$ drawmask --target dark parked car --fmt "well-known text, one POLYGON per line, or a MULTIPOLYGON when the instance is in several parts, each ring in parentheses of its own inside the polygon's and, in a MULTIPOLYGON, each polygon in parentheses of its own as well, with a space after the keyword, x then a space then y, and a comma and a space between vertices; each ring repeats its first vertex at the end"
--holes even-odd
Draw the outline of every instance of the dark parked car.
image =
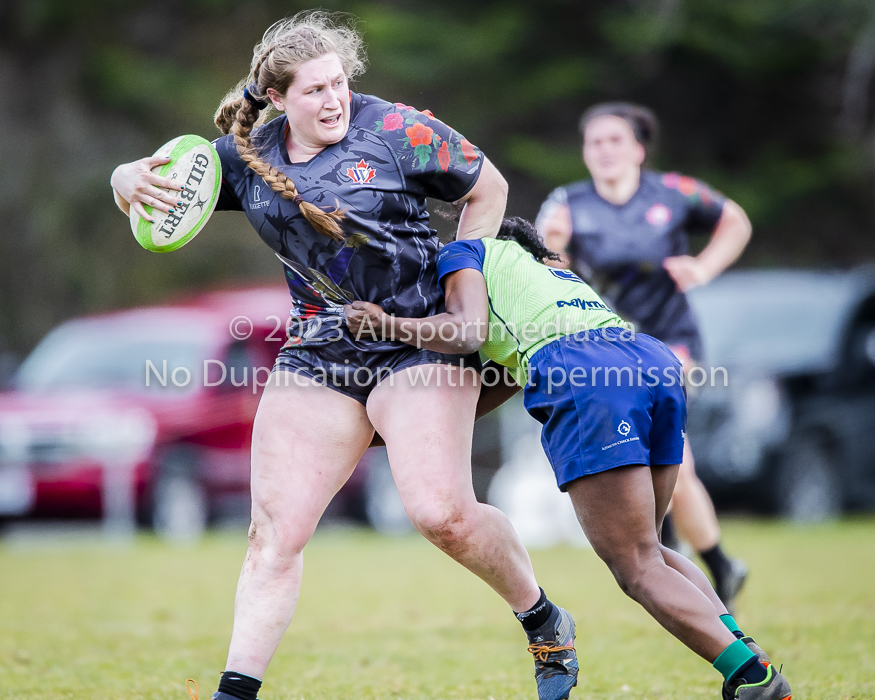
POLYGON ((704 368, 692 376, 691 397, 688 432, 697 460, 697 471, 718 504, 740 505, 776 512, 802 521, 830 517, 848 509, 875 509, 875 267, 829 272, 778 270, 729 272, 708 286, 694 290, 689 296, 701 324, 706 350, 704 368))

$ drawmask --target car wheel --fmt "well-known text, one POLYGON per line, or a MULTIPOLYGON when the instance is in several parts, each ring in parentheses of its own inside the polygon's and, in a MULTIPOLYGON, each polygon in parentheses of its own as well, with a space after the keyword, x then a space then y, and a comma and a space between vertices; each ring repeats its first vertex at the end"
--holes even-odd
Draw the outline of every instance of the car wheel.
POLYGON ((198 463, 196 450, 180 447, 170 450, 161 461, 153 493, 152 512, 152 524, 156 533, 164 539, 179 543, 198 541, 205 531, 209 514, 208 502, 205 491, 197 479, 198 463))
POLYGON ((779 511, 782 515, 798 522, 820 522, 838 516, 841 512, 842 498, 838 471, 834 455, 824 440, 810 436, 800 436, 789 441, 789 446, 779 459, 777 500, 779 511))

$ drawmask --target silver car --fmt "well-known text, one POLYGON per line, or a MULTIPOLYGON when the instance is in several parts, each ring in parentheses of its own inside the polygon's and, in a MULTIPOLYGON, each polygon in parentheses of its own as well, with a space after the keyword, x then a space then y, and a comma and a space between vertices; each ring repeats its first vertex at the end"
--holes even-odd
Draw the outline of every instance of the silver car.
POLYGON ((718 504, 737 505, 776 512, 798 520, 820 520, 850 509, 875 509, 875 267, 845 271, 775 270, 729 272, 709 285, 692 291, 689 298, 701 323, 706 359, 690 378, 688 433, 696 457, 697 471, 718 504))

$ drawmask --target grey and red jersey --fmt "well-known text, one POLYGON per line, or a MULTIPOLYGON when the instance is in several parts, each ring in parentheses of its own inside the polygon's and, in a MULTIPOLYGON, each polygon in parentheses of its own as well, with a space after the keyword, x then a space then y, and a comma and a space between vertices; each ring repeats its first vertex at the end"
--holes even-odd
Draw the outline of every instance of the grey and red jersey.
POLYGON ((654 336, 669 345, 685 345, 694 358, 701 357, 701 341, 696 320, 686 298, 661 264, 668 257, 688 254, 690 234, 710 234, 715 229, 722 214, 725 198, 700 181, 674 173, 642 171, 639 187, 633 196, 623 205, 612 204, 599 195, 590 179, 555 189, 541 208, 540 220, 556 206, 564 204, 569 208, 572 224, 572 235, 568 250, 574 268, 620 316, 635 323, 639 331, 654 336))
POLYGON ((441 243, 429 225, 426 197, 453 202, 467 194, 477 180, 483 160, 483 154, 457 132, 427 112, 351 92, 349 133, 305 163, 290 163, 285 142, 288 121, 283 114, 254 132, 252 140, 263 160, 291 178, 303 199, 327 210, 337 206, 346 212, 342 223, 344 240, 337 243, 318 233, 303 216, 296 204, 274 192, 264 180, 242 162, 231 135, 214 140, 223 168, 222 192, 216 209, 243 210, 256 231, 282 261, 293 304, 292 345, 316 346, 341 339, 359 351, 382 352, 406 347, 398 341, 356 341, 342 322, 342 305, 358 299, 378 304, 388 313, 406 317, 424 317, 443 311, 443 298, 437 281, 436 262, 441 243))

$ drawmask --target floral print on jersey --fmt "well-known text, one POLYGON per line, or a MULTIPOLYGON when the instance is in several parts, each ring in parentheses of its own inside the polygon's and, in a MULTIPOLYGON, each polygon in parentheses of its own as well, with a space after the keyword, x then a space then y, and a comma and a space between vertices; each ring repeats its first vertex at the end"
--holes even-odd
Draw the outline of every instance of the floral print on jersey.
POLYGON ((449 153, 448 145, 446 141, 444 141, 438 150, 437 156, 440 169, 444 171, 448 170, 450 158, 449 153))
POLYGON ((478 159, 478 155, 474 149, 474 146, 470 142, 463 138, 461 141, 461 149, 462 155, 465 160, 469 165, 478 159))
POLYGON ((415 148, 422 146, 427 146, 431 145, 434 134, 434 130, 417 121, 411 126, 404 130, 409 140, 409 145, 415 148))
POLYGON ((384 131, 393 131, 402 128, 404 124, 403 116, 396 112, 386 115, 381 124, 381 129, 384 131))
POLYGON ((667 173, 662 176, 662 184, 666 187, 677 190, 686 197, 694 202, 700 202, 706 206, 708 206, 723 199, 722 195, 714 191, 704 183, 691 177, 682 175, 678 173, 667 173))
POLYGON ((395 102, 395 107, 401 111, 389 112, 375 122, 374 130, 378 132, 394 132, 403 128, 406 137, 401 145, 403 149, 411 149, 418 170, 424 171, 436 161, 438 172, 447 172, 452 164, 469 166, 481 157, 471 143, 452 130, 449 139, 442 138, 430 124, 435 122, 445 127, 442 121, 436 118, 430 110, 418 111, 412 107, 395 102))

